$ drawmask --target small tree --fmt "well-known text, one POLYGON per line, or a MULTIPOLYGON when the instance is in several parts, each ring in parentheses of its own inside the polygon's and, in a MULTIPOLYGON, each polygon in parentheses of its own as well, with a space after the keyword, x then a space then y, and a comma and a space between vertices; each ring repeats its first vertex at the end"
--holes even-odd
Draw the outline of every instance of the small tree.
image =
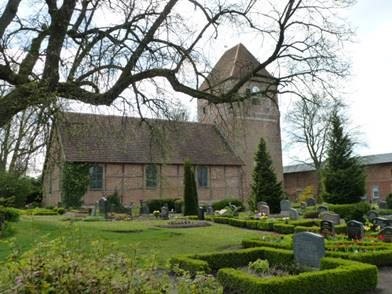
POLYGON ((263 138, 261 138, 255 158, 256 165, 253 174, 252 192, 251 197, 255 204, 260 201, 264 201, 267 202, 270 208, 271 212, 276 213, 280 211, 280 202, 283 198, 283 193, 281 183, 277 181, 277 178, 272 166, 272 161, 267 151, 265 142, 263 138))
POLYGON ((197 215, 198 213, 198 200, 197 189, 195 179, 194 170, 190 161, 185 161, 184 166, 184 215, 197 215))
POLYGON ((343 124, 341 119, 337 111, 334 111, 331 120, 332 125, 328 140, 327 158, 325 166, 322 173, 323 179, 323 199, 328 202, 333 203, 352 203, 359 202, 365 193, 365 177, 362 166, 357 157, 353 156, 353 148, 354 144, 349 135, 344 133, 343 124))

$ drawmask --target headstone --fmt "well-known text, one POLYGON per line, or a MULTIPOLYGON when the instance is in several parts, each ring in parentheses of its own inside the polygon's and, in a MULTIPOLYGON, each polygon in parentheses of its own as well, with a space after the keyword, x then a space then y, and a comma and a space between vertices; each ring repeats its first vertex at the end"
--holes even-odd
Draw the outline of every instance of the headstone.
POLYGON ((347 222, 347 235, 349 239, 361 240, 364 236, 364 227, 362 223, 354 220, 350 220, 352 221, 347 222))
POLYGON ((392 227, 386 227, 380 231, 379 236, 380 239, 385 242, 392 242, 392 227))
POLYGON ((376 211, 372 210, 370 210, 367 214, 369 220, 371 221, 377 217, 378 217, 378 213, 376 211))
POLYGON ((206 211, 207 215, 214 215, 214 210, 212 206, 210 204, 207 208, 207 213, 206 211))
POLYGON ((307 206, 315 206, 317 202, 315 198, 308 198, 306 201, 307 206))
POLYGON ((329 221, 333 223, 335 225, 339 225, 340 223, 340 215, 332 212, 326 211, 328 212, 324 212, 320 213, 320 219, 324 221, 329 221))
POLYGON ((328 211, 328 207, 322 205, 317 208, 319 214, 320 213, 328 211))
POLYGON ((332 236, 334 236, 335 235, 335 231, 334 224, 332 221, 326 220, 322 220, 320 223, 320 234, 325 237, 332 236))
POLYGON ((96 216, 97 214, 98 209, 99 205, 99 201, 96 201, 92 210, 91 215, 92 216, 96 216))
POLYGON ((289 214, 289 218, 292 220, 297 220, 299 217, 298 211, 296 209, 292 208, 291 208, 288 210, 289 214))
POLYGON ((150 213, 148 204, 143 200, 140 200, 140 214, 143 215, 148 214, 150 213))
POLYGON ((286 211, 290 209, 291 207, 291 202, 289 200, 283 199, 285 200, 281 200, 280 203, 280 207, 281 211, 286 211))
POLYGON ((392 220, 390 219, 388 219, 384 217, 375 217, 372 221, 373 224, 377 226, 380 226, 381 229, 384 229, 385 227, 392 226, 392 220))
POLYGON ((164 207, 161 207, 160 217, 163 219, 165 219, 165 220, 169 219, 169 210, 167 206, 162 206, 164 207))
POLYGON ((257 205, 257 211, 260 212, 260 207, 263 206, 268 206, 268 203, 264 201, 258 201, 256 207, 257 205))
POLYGON ((108 210, 109 210, 107 198, 104 195, 99 201, 98 205, 99 207, 99 212, 104 215, 105 219, 107 218, 108 210))
POLYGON ((206 209, 204 207, 200 206, 198 212, 198 219, 201 220, 205 220, 205 215, 206 209))
POLYGON ((294 234, 293 238, 294 246, 294 254, 295 260, 298 264, 306 266, 320 268, 320 261, 325 255, 325 250, 324 239, 321 235, 309 232, 302 232, 294 234))
POLYGON ((378 205, 380 209, 388 209, 388 206, 386 201, 380 200, 382 201, 379 201, 378 205))
POLYGON ((260 205, 258 209, 259 213, 262 215, 269 216, 270 212, 270 209, 268 205, 260 205))

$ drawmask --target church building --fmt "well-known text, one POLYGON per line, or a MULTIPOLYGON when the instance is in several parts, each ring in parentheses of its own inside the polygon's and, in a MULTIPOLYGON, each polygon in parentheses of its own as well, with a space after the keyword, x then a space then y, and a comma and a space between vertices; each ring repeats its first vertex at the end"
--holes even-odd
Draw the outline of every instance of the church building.
MULTIPOLYGON (((150 199, 183 197, 183 165, 185 160, 190 160, 195 167, 195 173, 198 192, 200 202, 209 203, 226 198, 236 198, 245 201, 249 195, 254 164, 254 158, 260 138, 264 138, 273 161, 274 168, 279 180, 283 180, 282 158, 280 128, 280 116, 274 79, 266 70, 262 70, 243 85, 238 91, 238 95, 245 96, 252 92, 249 98, 241 102, 210 104, 205 100, 198 99, 198 122, 171 121, 156 119, 146 119, 118 116, 77 113, 61 113, 53 126, 44 168, 43 183, 43 201, 45 205, 57 205, 62 202, 62 180, 65 163, 89 163, 90 184, 83 200, 84 206, 91 206, 103 196, 107 196, 116 192, 124 205, 150 199)), ((258 61, 241 43, 224 53, 199 89, 219 94, 225 92, 237 81, 241 80, 259 65, 258 61)))

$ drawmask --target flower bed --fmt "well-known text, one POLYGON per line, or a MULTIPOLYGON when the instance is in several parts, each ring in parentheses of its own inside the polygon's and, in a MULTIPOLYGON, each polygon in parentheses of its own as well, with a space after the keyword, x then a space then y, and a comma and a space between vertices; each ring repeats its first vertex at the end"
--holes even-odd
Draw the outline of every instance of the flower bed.
POLYGON ((321 269, 316 271, 304 272, 297 275, 291 275, 275 277, 261 278, 236 268, 245 266, 250 262, 260 259, 267 260, 272 266, 280 264, 287 265, 294 263, 294 255, 291 250, 286 250, 264 247, 258 247, 233 251, 214 253, 172 258, 170 262, 172 266, 177 266, 195 273, 199 271, 212 272, 217 272, 218 279, 224 288, 224 293, 289 293, 293 294, 300 293, 361 293, 375 288, 377 284, 377 268, 372 265, 357 262, 331 258, 323 258, 321 261, 321 269))

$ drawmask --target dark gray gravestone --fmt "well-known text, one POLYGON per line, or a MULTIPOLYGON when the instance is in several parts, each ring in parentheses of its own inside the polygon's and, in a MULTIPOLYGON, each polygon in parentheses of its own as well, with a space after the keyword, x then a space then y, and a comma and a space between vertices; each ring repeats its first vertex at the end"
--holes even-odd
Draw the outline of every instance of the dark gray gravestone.
POLYGON ((320 234, 325 237, 332 236, 336 235, 335 234, 335 232, 334 223, 328 220, 322 220, 320 223, 320 234))
POLYGON ((270 209, 268 205, 260 205, 258 209, 259 213, 262 215, 264 215, 269 216, 270 212, 270 209))
POLYGON ((322 205, 317 208, 319 214, 320 213, 328 211, 328 207, 322 205))
POLYGON ((306 232, 295 233, 293 238, 294 246, 294 256, 297 263, 301 265, 319 268, 320 266, 320 261, 325 255, 325 250, 324 239, 321 235, 313 233, 306 232))
POLYGON ((268 206, 268 203, 264 201, 258 201, 256 207, 257 205, 257 211, 260 212, 260 207, 263 206, 268 206))
POLYGON ((169 219, 169 210, 167 206, 162 206, 164 207, 161 207, 160 217, 163 219, 165 219, 165 220, 169 219))
POLYGON ((378 205, 380 209, 388 209, 388 207, 387 202, 382 200, 383 201, 379 201, 378 205))
POLYGON ((372 210, 370 210, 367 214, 368 219, 371 221, 377 217, 378 217, 378 213, 376 211, 372 210))
POLYGON ((347 223, 347 235, 349 239, 361 240, 364 236, 364 227, 362 223, 354 220, 352 220, 347 223))
POLYGON ((207 215, 214 215, 214 210, 212 206, 210 204, 207 208, 207 213, 206 211, 207 215))
POLYGON ((289 218, 293 220, 297 220, 299 217, 298 211, 296 209, 292 208, 291 207, 288 211, 289 214, 289 218))
POLYGON ((340 215, 332 212, 326 211, 328 212, 324 212, 320 213, 320 219, 323 220, 332 222, 335 225, 339 225, 340 223, 340 215))
POLYGON ((143 200, 140 200, 140 212, 141 216, 143 213, 143 215, 148 214, 150 213, 148 204, 143 200))
POLYGON ((200 206, 198 212, 198 219, 201 220, 205 220, 205 215, 206 209, 204 207, 200 206))
POLYGON ((392 227, 385 227, 385 228, 381 230, 379 234, 379 238, 385 242, 392 242, 392 227))
POLYGON ((373 219, 372 222, 375 225, 380 226, 381 229, 386 228, 384 227, 392 226, 392 220, 390 219, 388 219, 384 217, 377 217, 373 219))
POLYGON ((104 216, 106 220, 107 216, 109 208, 108 202, 106 197, 102 197, 99 201, 98 205, 99 207, 99 212, 104 215, 104 216))
POLYGON ((289 200, 283 199, 285 200, 281 200, 280 203, 280 207, 281 211, 286 211, 290 209, 291 207, 291 202, 289 200))
POLYGON ((306 201, 307 206, 315 206, 317 202, 315 198, 308 198, 306 201))

